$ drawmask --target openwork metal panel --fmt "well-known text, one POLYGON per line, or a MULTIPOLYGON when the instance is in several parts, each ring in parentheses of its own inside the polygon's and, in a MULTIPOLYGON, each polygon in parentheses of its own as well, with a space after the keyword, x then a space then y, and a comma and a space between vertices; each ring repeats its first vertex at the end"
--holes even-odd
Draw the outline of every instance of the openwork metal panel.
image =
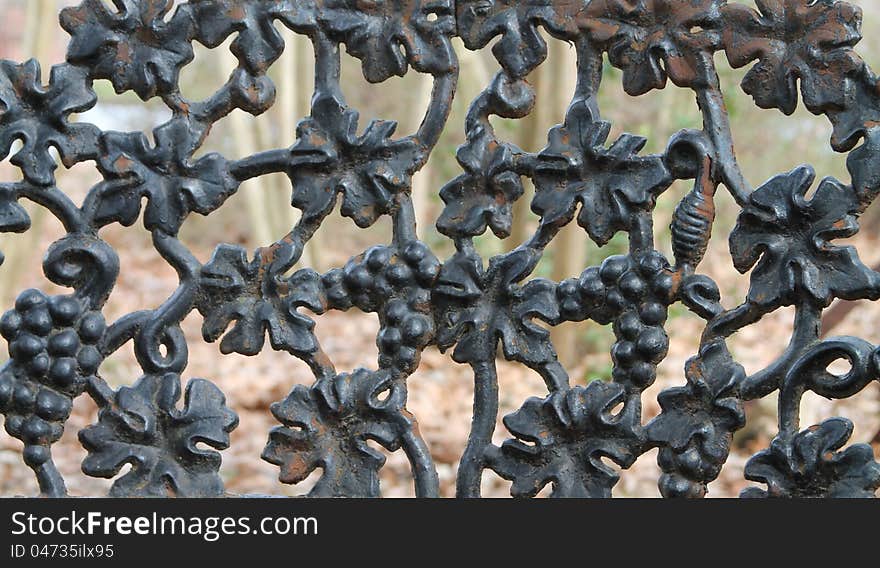
POLYGON ((316 377, 312 387, 297 386, 271 409, 280 424, 270 432, 262 458, 280 467, 280 481, 295 484, 321 468, 312 496, 378 496, 383 457, 367 441, 407 454, 418 496, 438 495, 438 477, 427 446, 406 406, 408 379, 431 344, 474 369, 474 417, 456 481, 459 496, 476 497, 486 468, 511 481, 513 496, 533 496, 549 483, 558 497, 608 497, 619 476, 606 459, 625 470, 644 452, 658 447, 663 496, 702 497, 727 459, 733 433, 744 426, 743 402, 779 392, 779 435, 746 465, 747 497, 870 497, 880 486, 880 468, 869 445, 848 443, 854 424, 838 417, 801 430, 798 404, 807 390, 829 398, 851 397, 880 376, 880 350, 855 336, 820 339, 820 315, 833 299, 880 299, 880 275, 862 264, 855 248, 834 243, 857 233, 858 220, 880 189, 880 89, 877 78, 852 48, 860 38, 861 10, 848 3, 830 0, 757 0, 757 6, 713 0, 208 0, 173 5, 171 0, 87 0, 60 13, 60 25, 71 37, 65 62, 53 67, 44 85, 38 62, 0 62, 0 155, 8 155, 15 139, 23 144, 10 158, 23 177, 0 185, 0 231, 24 232, 31 224, 19 200, 35 201, 60 220, 68 233, 50 246, 42 263, 46 278, 73 291, 63 296, 23 291, 0 323, 11 357, 0 373, 0 407, 7 432, 24 443, 23 461, 35 471, 43 495, 67 495, 50 450, 64 429, 74 397, 87 394, 100 406, 97 422, 80 431, 86 475, 114 479, 113 496, 222 496, 219 452, 226 447, 238 420, 219 388, 205 379, 182 380, 188 347, 178 324, 195 309, 202 315, 204 340, 220 342, 221 352, 253 355, 271 347, 307 362, 316 377), (715 65, 718 51, 735 68, 750 67, 741 86, 759 106, 791 114, 799 103, 832 121, 832 150, 848 153, 849 183, 827 177, 817 183, 811 166, 801 166, 752 189, 740 174, 715 65), (315 87, 311 113, 300 122, 288 146, 233 161, 215 153, 194 157, 216 123, 237 108, 257 116, 273 105, 275 89, 266 72, 284 50, 280 25, 309 37, 315 48, 315 87), (471 51, 490 47, 502 68, 471 105, 466 120, 467 141, 457 151, 462 174, 437 189, 445 205, 436 228, 455 243, 455 254, 442 261, 416 236, 410 179, 426 162, 448 119, 460 69, 450 41, 457 35, 471 51), (301 220, 285 235, 252 253, 239 246, 221 243, 204 265, 176 236, 190 214, 210 215, 249 178, 286 173, 301 220), (611 141, 596 98, 604 58, 621 71, 625 92, 638 96, 669 84, 695 92, 704 129, 679 131, 660 155, 643 155, 644 138, 627 134, 611 141), (165 302, 107 323, 101 312, 119 273, 118 255, 99 235, 107 224, 133 225, 141 215, 157 251, 179 275, 179 287, 165 302), (524 78, 547 58, 547 46, 540 30, 577 49, 577 88, 563 123, 549 131, 545 149, 531 154, 498 137, 490 117, 520 119, 534 110, 535 92, 524 78), (363 126, 339 82, 342 45, 372 84, 411 72, 431 75, 435 84, 421 126, 412 136, 394 137, 395 123, 376 119, 363 126), (386 215, 393 219, 393 238, 323 274, 308 268, 291 271, 309 240, 340 201, 341 214, 364 228, 386 215), (352 309, 378 314, 377 367, 340 374, 322 350, 304 308, 315 314, 352 309), (612 379, 574 386, 557 357, 546 327, 588 319, 613 326, 612 379), (133 91, 144 101, 159 97, 174 115, 149 138, 139 132, 106 132, 71 117, 96 105, 95 79, 108 79, 118 92, 133 91), (660 393, 661 414, 644 423, 641 394, 653 383, 669 342, 664 326, 670 306, 679 302, 706 321, 700 347, 684 368, 683 385, 660 393), (736 270, 751 275, 745 303, 726 310, 716 284, 698 270, 713 229, 715 192, 722 185, 742 208, 728 242, 736 270), (628 235, 629 251, 560 282, 530 277, 547 246, 565 225, 576 222, 600 247, 621 231, 628 235), (797 309, 789 347, 772 365, 749 376, 728 350, 726 338, 785 305, 797 309), (192 61, 194 42, 214 49, 228 39, 239 66, 207 100, 187 100, 177 87, 180 70, 192 61), (499 353, 541 375, 548 394, 527 400, 504 420, 510 440, 493 445, 499 398, 495 360, 499 353), (510 234, 513 203, 524 194, 524 177, 537 187, 530 209, 541 218, 535 233, 509 253, 481 259, 473 240, 488 230, 503 238, 510 234), (657 198, 676 180, 693 180, 693 189, 678 202, 669 232, 674 259, 655 250, 652 214, 657 198), (92 161, 103 178, 78 206, 55 184, 53 146, 66 166, 92 161), (131 340, 144 375, 132 385, 112 389, 97 373, 103 360, 131 340), (852 364, 844 375, 827 370, 838 359, 852 364))

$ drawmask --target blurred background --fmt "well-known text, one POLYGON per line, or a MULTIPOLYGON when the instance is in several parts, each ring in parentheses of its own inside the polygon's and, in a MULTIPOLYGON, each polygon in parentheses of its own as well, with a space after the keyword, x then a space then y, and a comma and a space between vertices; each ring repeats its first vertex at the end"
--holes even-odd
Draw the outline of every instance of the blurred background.
MULTIPOLYGON (((297 384, 310 384, 313 376, 301 361, 268 348, 256 357, 220 354, 218 346, 201 340, 201 316, 195 311, 182 323, 190 345, 190 363, 183 378, 204 377, 216 382, 241 418, 230 449, 224 451, 221 472, 229 492, 293 495, 306 493, 321 471, 293 488, 277 482, 277 468, 258 458, 274 421, 267 408, 297 384)), ((738 85, 747 69, 731 70, 721 52, 716 56, 741 167, 752 186, 802 163, 813 164, 819 176, 834 176, 848 182, 844 156, 830 151, 831 124, 800 107, 792 117, 756 107, 738 85)), ((307 115, 312 88, 313 56, 310 42, 279 26, 288 46, 270 73, 279 90, 274 108, 256 119, 238 110, 215 126, 202 152, 218 151, 230 159, 293 144, 297 120, 307 115)), ((436 462, 444 495, 454 495, 455 469, 470 427, 473 387, 470 369, 429 347, 411 380, 408 407, 415 415, 436 462)), ((219 242, 238 243, 253 249, 282 237, 298 216, 289 204, 291 187, 285 175, 273 175, 247 184, 209 219, 195 214, 184 223, 180 237, 203 263, 219 242)), ((467 52, 458 39, 453 41, 462 63, 460 84, 447 127, 427 166, 415 177, 413 189, 423 238, 443 260, 452 252, 452 244, 432 227, 442 208, 438 189, 460 172, 454 152, 464 141, 464 118, 468 106, 499 68, 488 49, 480 53, 467 52)), ((612 139, 624 131, 648 137, 646 152, 662 152, 670 135, 682 128, 701 128, 700 114, 691 92, 671 87, 635 99, 622 92, 620 72, 606 65, 600 103, 604 119, 613 123, 612 139)), ((177 276, 152 247, 140 222, 131 227, 109 226, 100 234, 120 253, 120 277, 104 311, 108 323, 129 312, 160 305, 177 287, 177 276)), ((57 23, 57 13, 74 0, 0 0, 0 59, 41 61, 44 81, 52 64, 63 61, 68 37, 57 23)), ((399 121, 397 136, 414 132, 423 117, 431 87, 430 77, 414 73, 371 86, 363 78, 358 60, 343 56, 343 85, 349 104, 361 112, 361 129, 372 117, 399 121)), ((537 111, 521 121, 496 119, 499 134, 531 152, 544 148, 548 129, 561 121, 574 88, 575 51, 563 42, 551 41, 549 60, 529 77, 538 90, 537 111)), ((63 292, 45 279, 40 268, 43 251, 65 232, 52 216, 26 202, 34 226, 25 235, 0 234, 0 248, 7 256, 0 272, 0 309, 8 309, 20 291, 31 286, 53 293, 63 292)), ((340 371, 376 366, 375 315, 333 312, 317 319, 317 335, 340 371)), ((610 378, 611 327, 584 321, 554 328, 554 342, 575 383, 610 378)), ((334 212, 307 247, 302 263, 323 272, 373 245, 390 241, 390 223, 386 217, 365 231, 334 212)), ((776 432, 776 401, 774 396, 747 404, 748 425, 736 435, 732 454, 720 478, 710 485, 710 496, 735 496, 746 484, 741 469, 750 455, 766 447, 776 432)), ((144 103, 132 93, 117 95, 108 81, 95 81, 99 104, 78 118, 107 130, 150 132, 171 116, 159 99, 144 103)), ((880 456, 880 384, 875 382, 855 397, 832 402, 809 393, 803 399, 801 422, 805 427, 831 416, 844 416, 856 423, 852 442, 868 442, 880 456)), ((683 363, 695 353, 704 322, 677 304, 669 315, 670 350, 644 400, 645 422, 660 412, 655 397, 662 389, 684 383, 683 363)), ((749 280, 733 269, 726 242, 739 210, 726 192, 719 190, 714 236, 700 270, 718 282, 726 308, 742 302, 749 280)), ((787 346, 794 310, 781 309, 731 338, 728 346, 750 374, 774 360, 787 346)), ((560 280, 627 249, 623 234, 600 250, 573 224, 551 245, 536 274, 560 280)), ((96 406, 86 395, 78 398, 63 438, 54 447, 54 456, 72 495, 102 495, 112 482, 83 476, 78 467, 85 454, 76 439, 76 431, 95 420, 96 406)), ((181 72, 181 91, 190 99, 205 99, 224 83, 236 64, 227 43, 212 52, 195 43, 196 59, 181 72)), ((507 438, 500 417, 518 408, 527 397, 547 394, 541 379, 525 367, 499 360, 501 407, 496 443, 507 438)), ((33 474, 20 460, 21 443, 1 431, 0 436, 0 495, 37 494, 33 474)), ((613 490, 616 496, 658 497, 656 449, 640 457, 613 490)), ((830 334, 852 334, 880 344, 880 303, 852 303, 830 334)), ((476 240, 484 258, 516 246, 538 224, 525 199, 520 199, 512 238, 502 241, 489 234, 476 240)), ((866 33, 857 50, 877 70, 880 66, 880 14, 880 0, 860 0, 866 33)), ((850 240, 868 266, 880 265, 880 214, 874 205, 862 219, 862 231, 850 240)), ((675 204, 691 187, 679 181, 659 199, 655 219, 656 247, 672 258, 668 227, 675 204)), ((407 459, 399 452, 390 455, 382 474, 382 492, 389 497, 413 495, 407 459)), ((100 374, 113 386, 133 383, 141 374, 129 344, 104 362, 100 374)), ((92 162, 57 171, 58 186, 79 202, 100 177, 92 162)), ((482 490, 486 496, 508 496, 509 483, 486 470, 482 490)), ((19 170, 5 161, 0 164, 0 180, 20 180, 19 170)), ((1 345, 0 362, 8 355, 1 345)))

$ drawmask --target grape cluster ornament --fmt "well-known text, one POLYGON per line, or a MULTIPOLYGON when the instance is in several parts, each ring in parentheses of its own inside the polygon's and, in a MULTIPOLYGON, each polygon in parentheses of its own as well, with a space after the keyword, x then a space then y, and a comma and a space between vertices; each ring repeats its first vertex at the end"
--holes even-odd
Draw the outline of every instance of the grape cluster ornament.
POLYGON ((105 331, 105 320, 99 311, 85 311, 79 299, 70 295, 48 296, 39 290, 29 289, 20 294, 13 309, 6 312, 0 320, 0 332, 7 341, 10 361, 0 372, 0 409, 6 417, 4 426, 7 432, 24 443, 23 457, 26 463, 39 473, 50 458, 49 447, 61 437, 65 422, 70 415, 73 399, 80 395, 98 370, 103 358, 97 345, 105 331))

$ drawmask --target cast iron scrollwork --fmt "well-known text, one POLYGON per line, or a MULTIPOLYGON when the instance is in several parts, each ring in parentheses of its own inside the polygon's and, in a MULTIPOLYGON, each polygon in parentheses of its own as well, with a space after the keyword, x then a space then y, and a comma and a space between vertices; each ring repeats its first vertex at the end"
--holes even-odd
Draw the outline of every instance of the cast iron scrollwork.
POLYGON ((854 337, 819 339, 820 315, 833 299, 880 299, 880 275, 863 264, 854 248, 834 242, 858 232, 858 219, 880 191, 878 79, 853 49, 861 37, 861 10, 840 0, 757 0, 757 7, 720 0, 454 0, 191 0, 85 0, 59 14, 61 27, 71 35, 66 61, 53 67, 44 86, 38 62, 0 62, 0 152, 21 169, 21 180, 0 184, 0 231, 24 232, 31 223, 19 200, 32 200, 59 218, 67 233, 45 254, 44 275, 72 292, 53 296, 27 289, 0 321, 11 358, 0 371, 0 407, 7 432, 24 443, 23 460, 36 473, 42 495, 67 495, 50 450, 63 432, 74 398, 86 392, 100 407, 97 423, 80 431, 86 475, 113 478, 114 496, 221 496, 220 455, 238 421, 219 388, 204 379, 189 379, 179 408, 188 348, 179 323, 195 309, 203 316, 203 337, 225 353, 256 354, 270 345, 306 362, 317 379, 271 407, 277 421, 261 457, 281 468, 280 481, 295 484, 321 468, 312 496, 377 496, 384 455, 369 442, 409 457, 417 496, 437 496, 440 488, 430 451, 406 405, 408 381, 427 346, 435 346, 474 369, 474 423, 458 469, 457 495, 476 498, 485 468, 511 481, 513 496, 535 496, 548 484, 559 497, 608 497, 620 476, 642 453, 659 448, 660 490, 665 497, 703 497, 728 458, 733 433, 746 423, 742 403, 779 391, 779 434, 746 465, 745 477, 764 485, 745 489, 743 496, 872 496, 880 485, 880 466, 868 445, 848 443, 854 425, 838 417, 800 431, 799 399, 808 390, 829 398, 849 398, 880 376, 880 348, 854 337), (713 55, 723 51, 733 68, 750 66, 742 85, 758 106, 793 113, 801 96, 808 111, 831 119, 833 150, 848 153, 849 184, 826 177, 808 199, 816 172, 804 165, 751 189, 738 165, 713 55), (194 158, 216 123, 238 108, 256 116, 273 105, 276 89, 266 72, 286 48, 278 25, 310 38, 315 50, 315 90, 310 113, 291 134, 291 145, 232 161, 216 153, 194 158), (491 47, 501 68, 467 112, 465 141, 456 154, 463 173, 437 190, 445 205, 436 226, 456 247, 444 262, 416 237, 411 178, 427 161, 450 115, 458 74, 454 36, 472 51, 491 47), (291 204, 303 214, 289 233, 253 252, 223 243, 203 265, 177 237, 190 214, 210 215, 249 178, 286 173, 292 185, 291 204), (597 97, 605 59, 622 72, 623 88, 634 97, 671 84, 694 91, 704 128, 677 132, 661 154, 642 154, 646 139, 626 133, 610 141, 610 124, 600 118, 597 97), (143 209, 143 223, 160 255, 177 273, 180 287, 160 305, 106 323, 102 311, 120 270, 117 255, 98 233, 103 226, 135 224, 143 209), (545 149, 530 153, 499 137, 490 117, 519 119, 534 111, 535 92, 525 77, 547 58, 547 37, 570 43, 577 52, 577 87, 563 123, 549 131, 545 149), (340 81, 341 46, 360 63, 371 84, 413 71, 431 76, 434 91, 417 132, 396 138, 394 121, 374 120, 360 127, 358 112, 347 104, 340 81), (324 273, 296 266, 307 243, 336 206, 360 228, 388 215, 393 220, 393 238, 324 273), (377 367, 340 374, 317 340, 313 316, 350 308, 378 315, 377 367), (588 319, 613 326, 611 380, 573 386, 546 327, 588 319), (641 402, 670 346, 665 325, 670 306, 680 302, 706 321, 699 351, 684 367, 685 384, 659 394, 660 415, 644 423, 641 402), (173 113, 149 138, 139 132, 107 132, 72 118, 97 104, 92 82, 99 78, 146 101, 158 97, 173 113), (741 209, 729 243, 735 268, 751 277, 744 303, 727 310, 716 283, 698 271, 714 227, 716 192, 723 185, 741 209), (600 247, 622 232, 630 249, 561 282, 531 277, 546 248, 565 225, 576 221, 600 247), (730 353, 726 338, 783 306, 795 306, 796 318, 789 347, 768 367, 749 376, 730 353), (503 419, 512 437, 499 446, 492 443, 499 403, 496 356, 500 355, 537 371, 549 390, 503 419), (193 60, 193 42, 215 49, 228 39, 237 64, 225 84, 205 100, 188 100, 177 86, 181 69, 193 60), (488 230, 507 239, 525 177, 537 187, 530 208, 541 218, 533 235, 508 252, 483 260, 473 240, 488 230), (674 259, 655 248, 652 210, 675 180, 693 180, 693 189, 678 201, 669 233, 674 259), (102 177, 79 207, 56 184, 54 147, 66 167, 92 160, 102 177), (102 361, 131 340, 144 375, 132 385, 113 389, 99 375, 102 361), (827 370, 839 358, 852 366, 843 376, 827 370))

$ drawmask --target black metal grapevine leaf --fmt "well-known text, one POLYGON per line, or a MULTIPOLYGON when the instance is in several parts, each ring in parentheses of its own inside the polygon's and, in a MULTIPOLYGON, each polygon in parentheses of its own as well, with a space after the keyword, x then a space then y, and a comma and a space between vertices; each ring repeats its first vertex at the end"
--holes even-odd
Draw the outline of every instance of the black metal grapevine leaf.
POLYGON ((850 152, 846 161, 847 169, 851 177, 853 189, 860 203, 866 208, 871 204, 880 192, 880 162, 875 157, 880 154, 880 132, 872 131, 865 139, 865 143, 850 152))
POLYGON ((862 138, 876 137, 876 126, 880 120, 880 100, 876 95, 876 86, 879 80, 867 64, 863 63, 861 69, 845 79, 846 102, 844 107, 837 108, 830 105, 823 110, 833 127, 830 143, 833 150, 840 152, 850 152, 862 138))
POLYGON ((722 8, 727 22, 725 29, 725 50, 731 66, 738 68, 758 59, 742 81, 743 90, 752 96, 759 107, 779 109, 786 114, 793 113, 797 105, 797 81, 800 80, 805 106, 814 113, 846 107, 853 97, 853 73, 862 69, 865 64, 852 48, 861 38, 861 9, 849 3, 835 0, 757 0, 758 12, 743 4, 729 3, 722 8))
MULTIPOLYGON (((315 324, 311 319, 297 311, 296 307, 307 301, 301 292, 295 296, 296 301, 279 297, 267 275, 269 272, 260 253, 250 262, 243 247, 223 244, 217 247, 209 262, 201 270, 200 286, 203 293, 196 306, 205 319, 202 328, 203 335, 206 341, 212 342, 223 336, 220 346, 221 353, 240 353, 244 355, 256 355, 262 350, 267 330, 273 349, 287 351, 295 355, 313 354, 318 348, 318 343, 313 331, 315 324), (225 333, 232 320, 236 322, 230 331, 225 333)), ((317 297, 310 305, 321 304, 317 297)))
POLYGON ((871 498, 880 486, 880 465, 875 461, 872 446, 865 444, 856 444, 838 452, 852 435, 853 425, 850 421, 842 418, 833 418, 800 432, 789 439, 780 436, 773 440, 769 449, 759 452, 748 461, 745 468, 746 479, 767 484, 767 490, 756 487, 747 488, 741 493, 742 497, 784 497, 871 498))
POLYGON ((71 63, 88 67, 92 79, 109 79, 118 93, 132 90, 143 100, 176 91, 180 69, 194 58, 191 41, 192 19, 186 11, 178 10, 168 22, 165 18, 174 4, 173 0, 111 0, 117 11, 114 11, 102 0, 84 0, 80 5, 62 10, 60 18, 62 28, 72 36, 68 49, 67 60, 71 63))
POLYGON ((545 278, 536 278, 522 285, 516 285, 510 288, 512 302, 509 308, 509 315, 505 318, 496 320, 497 330, 504 354, 507 359, 533 365, 548 363, 556 359, 556 352, 550 340, 550 331, 533 320, 540 320, 550 323, 558 323, 560 319, 559 309, 556 303, 556 284, 545 278))
POLYGON ((549 339, 549 332, 531 320, 538 318, 548 322, 557 322, 559 318, 555 284, 545 279, 535 279, 523 286, 517 283, 530 274, 540 255, 535 249, 521 248, 506 255, 492 258, 488 269, 484 271, 479 258, 473 250, 460 251, 443 265, 431 301, 447 306, 437 312, 445 315, 437 324, 437 343, 442 351, 455 345, 452 357, 457 362, 484 362, 494 358, 497 343, 500 339, 505 356, 509 359, 537 365, 555 359, 555 351, 549 339))
POLYGON ((197 24, 196 40, 211 48, 215 48, 233 33, 237 34, 229 48, 251 74, 264 74, 272 63, 278 59, 284 49, 284 42, 282 36, 271 22, 282 15, 286 9, 290 8, 290 2, 275 0, 256 2, 248 0, 199 0, 188 5, 197 24))
POLYGON ((730 249, 736 269, 744 273, 754 266, 747 301, 766 307, 795 304, 801 294, 807 294, 817 305, 826 306, 835 298, 854 299, 880 297, 880 275, 862 264, 855 247, 833 245, 832 240, 853 236, 858 230, 856 217, 862 208, 855 189, 830 178, 823 179, 811 200, 804 197, 816 175, 810 166, 801 166, 787 173, 776 176, 754 191, 730 235, 730 249))
POLYGON ((692 0, 684 2, 677 0, 593 0, 585 7, 588 18, 583 25, 593 39, 607 50, 611 64, 623 70, 623 88, 631 95, 636 96, 665 87, 667 76, 679 87, 699 88, 707 86, 714 72, 711 55, 721 44, 721 7, 725 0, 692 0))
POLYGON ((348 108, 333 97, 326 96, 313 101, 312 117, 301 122, 297 129, 298 142, 292 147, 288 174, 293 185, 293 205, 302 210, 305 218, 323 217, 333 208, 338 190, 343 192, 342 214, 353 219, 359 227, 369 227, 382 215, 390 212, 396 203, 395 194, 410 191, 411 177, 423 154, 415 141, 408 139, 394 140, 390 138, 397 126, 397 122, 373 120, 361 136, 357 134, 358 113, 348 108))
POLYGON ((193 379, 187 383, 183 410, 176 407, 181 394, 180 377, 172 372, 164 375, 145 375, 131 387, 121 387, 115 394, 115 399, 100 410, 97 423, 80 431, 80 441, 89 453, 82 464, 83 472, 91 476, 109 478, 115 477, 126 463, 132 463, 132 469, 113 483, 110 496, 127 497, 215 497, 223 494, 223 484, 218 472, 221 460, 219 452, 199 448, 198 443, 220 450, 229 447, 229 434, 237 425, 239 417, 225 405, 225 396, 214 384, 202 379, 193 379))
POLYGON ((612 488, 620 477, 614 469, 602 462, 602 457, 609 458, 622 467, 630 467, 638 455, 639 435, 637 429, 638 417, 626 403, 626 390, 622 385, 594 381, 585 387, 575 387, 567 391, 555 393, 543 399, 533 397, 527 400, 520 409, 504 418, 504 424, 516 438, 505 441, 501 448, 492 448, 489 459, 489 466, 505 479, 512 480, 511 494, 515 497, 533 497, 548 483, 553 483, 553 497, 610 497, 612 488), (617 415, 612 412, 622 402, 625 406, 617 415))
POLYGON ((26 210, 17 202, 18 192, 16 185, 6 184, 0 184, 0 232, 13 232, 18 233, 26 231, 30 226, 31 222, 26 210))
POLYGON ((661 446, 658 461, 664 473, 660 479, 660 489, 663 497, 703 497, 706 493, 708 483, 716 478, 728 456, 733 432, 745 425, 745 416, 739 396, 739 386, 746 376, 742 366, 733 360, 723 340, 701 345, 699 356, 690 359, 685 366, 688 385, 665 390, 657 396, 662 412, 645 427, 649 442, 661 446))
POLYGON ((458 150, 457 159, 465 172, 444 186, 439 193, 445 207, 436 224, 440 232, 451 237, 480 235, 489 227, 500 239, 509 236, 512 222, 512 205, 524 192, 522 181, 515 169, 515 157, 523 152, 513 145, 499 142, 487 128, 479 127, 475 132, 470 134, 467 143, 458 150))
POLYGON ((197 145, 191 123, 178 117, 154 129, 156 148, 151 148, 145 134, 138 132, 126 133, 110 132, 103 135, 101 141, 102 151, 99 166, 107 181, 89 198, 96 200, 93 213, 95 222, 102 225, 117 221, 126 226, 136 221, 141 208, 142 196, 148 196, 143 225, 149 230, 160 229, 170 234, 176 234, 184 219, 194 211, 206 216, 217 208, 238 188, 238 181, 229 174, 227 161, 220 155, 212 152, 192 163, 189 158, 197 145))
POLYGON ((40 65, 34 58, 20 65, 6 60, 0 61, 0 159, 9 155, 13 141, 21 140, 23 145, 10 161, 20 167, 27 181, 40 186, 47 186, 54 183, 55 160, 49 152, 50 147, 56 147, 65 166, 70 167, 79 162, 96 158, 98 154, 97 145, 99 130, 91 124, 69 122, 69 115, 87 110, 95 105, 97 98, 91 87, 91 82, 83 69, 64 64, 55 66, 51 70, 48 87, 42 85, 40 65))
POLYGON ((515 77, 524 77, 547 57, 547 44, 538 30, 538 25, 543 25, 558 34, 573 35, 577 30, 574 18, 581 7, 576 3, 556 3, 552 5, 548 2, 531 0, 515 2, 507 0, 459 0, 456 4, 458 25, 457 32, 468 49, 477 50, 486 46, 495 37, 501 34, 501 38, 491 50, 502 67, 515 77))
POLYGON ((579 202, 582 206, 577 221, 600 246, 606 244, 617 231, 629 229, 636 211, 651 211, 657 196, 671 184, 672 179, 664 164, 662 156, 636 156, 647 141, 642 137, 624 134, 608 148, 604 147, 612 126, 608 122, 595 120, 587 102, 581 100, 570 108, 564 124, 554 127, 549 133, 549 145, 539 154, 535 177, 536 193, 531 206, 547 225, 562 225, 570 221, 579 202))
POLYGON ((378 471, 385 464, 385 457, 367 444, 368 440, 376 441, 389 451, 400 449, 402 435, 413 427, 413 421, 405 409, 405 388, 386 372, 358 369, 353 372, 320 379, 311 389, 298 385, 283 402, 272 404, 272 414, 285 425, 272 429, 262 458, 281 467, 280 480, 285 483, 298 484, 317 468, 323 468, 323 475, 308 495, 315 497, 375 497, 379 495, 378 471))
POLYGON ((353 0, 325 0, 317 11, 321 28, 331 37, 346 44, 348 53, 362 60, 364 77, 372 83, 382 82, 394 75, 402 76, 407 72, 409 63, 418 71, 435 74, 451 71, 456 58, 449 39, 455 30, 454 8, 452 0, 415 0, 408 2, 405 8, 398 2, 360 2, 353 0))

